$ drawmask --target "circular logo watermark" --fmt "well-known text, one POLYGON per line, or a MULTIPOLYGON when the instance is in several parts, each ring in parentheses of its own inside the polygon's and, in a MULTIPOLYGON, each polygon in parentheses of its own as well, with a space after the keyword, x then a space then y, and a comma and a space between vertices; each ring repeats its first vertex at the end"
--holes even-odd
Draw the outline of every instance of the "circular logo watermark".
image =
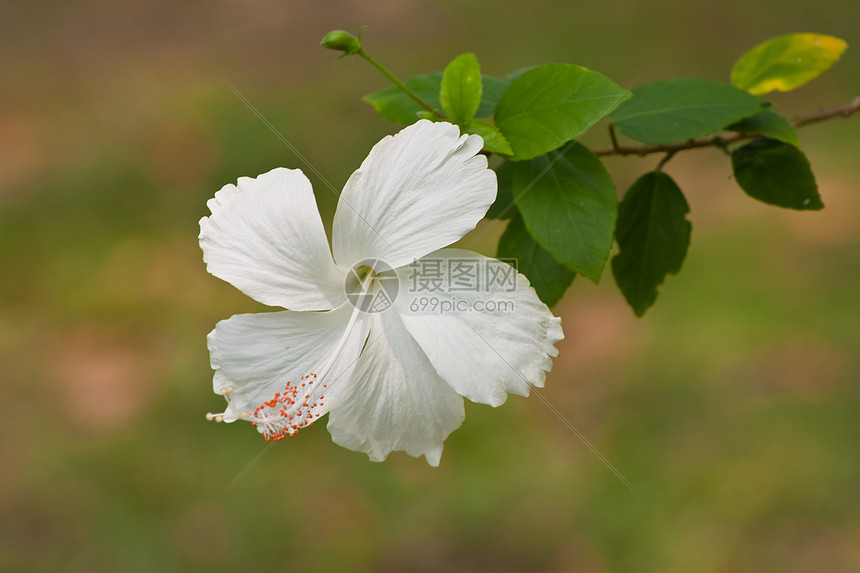
POLYGON ((376 313, 384 311, 394 303, 399 292, 399 279, 397 273, 390 265, 379 259, 365 259, 354 265, 347 274, 344 286, 346 297, 355 308, 368 313, 376 313))

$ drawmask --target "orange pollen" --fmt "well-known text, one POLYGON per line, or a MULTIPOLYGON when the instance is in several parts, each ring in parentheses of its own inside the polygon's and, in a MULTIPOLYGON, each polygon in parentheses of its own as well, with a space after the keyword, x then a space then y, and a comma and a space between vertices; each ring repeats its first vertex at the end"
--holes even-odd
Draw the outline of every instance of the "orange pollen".
POLYGON ((321 401, 309 402, 311 391, 316 381, 316 374, 311 373, 301 377, 301 387, 288 382, 283 391, 275 394, 274 398, 265 401, 253 411, 252 423, 262 435, 265 441, 276 441, 292 436, 299 430, 305 427, 309 427, 321 416, 313 410, 323 405, 321 401), (304 398, 300 398, 300 392, 305 393, 304 398))

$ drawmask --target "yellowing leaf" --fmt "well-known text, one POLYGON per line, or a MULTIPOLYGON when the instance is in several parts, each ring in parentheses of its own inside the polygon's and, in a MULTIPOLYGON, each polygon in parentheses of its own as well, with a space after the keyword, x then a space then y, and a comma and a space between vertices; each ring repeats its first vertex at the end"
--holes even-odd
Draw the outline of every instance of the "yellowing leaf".
POLYGON ((807 83, 831 67, 840 57, 847 47, 847 43, 839 38, 821 34, 799 33, 776 37, 766 41, 747 52, 735 63, 731 75, 732 84, 753 94, 760 95, 775 91, 790 91, 807 83))

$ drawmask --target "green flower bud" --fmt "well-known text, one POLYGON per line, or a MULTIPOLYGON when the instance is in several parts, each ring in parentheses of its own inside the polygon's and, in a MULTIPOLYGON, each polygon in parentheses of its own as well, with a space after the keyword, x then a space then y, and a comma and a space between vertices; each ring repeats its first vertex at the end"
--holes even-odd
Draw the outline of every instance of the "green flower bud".
POLYGON ((361 44, 360 39, 342 30, 335 30, 326 34, 320 44, 325 48, 342 51, 347 55, 352 55, 358 53, 361 49, 361 44))

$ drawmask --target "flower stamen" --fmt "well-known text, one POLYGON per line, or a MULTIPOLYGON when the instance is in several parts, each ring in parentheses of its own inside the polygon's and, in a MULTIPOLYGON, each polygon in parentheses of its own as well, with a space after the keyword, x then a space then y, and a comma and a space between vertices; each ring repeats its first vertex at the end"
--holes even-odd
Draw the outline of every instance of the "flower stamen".
POLYGON ((340 340, 326 363, 320 371, 319 376, 313 372, 303 376, 295 383, 288 381, 282 392, 277 392, 274 397, 264 402, 256 408, 250 420, 266 441, 275 441, 292 436, 302 428, 312 426, 313 422, 327 412, 323 400, 328 384, 323 383, 331 372, 352 334, 359 317, 362 313, 361 302, 367 294, 368 288, 373 278, 373 273, 368 273, 363 280, 363 291, 340 340))
POLYGON ((266 441, 275 441, 292 436, 302 428, 312 426, 314 421, 324 414, 320 410, 323 405, 322 396, 317 400, 311 399, 317 380, 316 374, 310 373, 300 379, 299 384, 287 383, 283 392, 279 392, 271 399, 264 402, 253 413, 252 425, 256 426, 258 430, 266 441))
MULTIPOLYGON (((218 413, 206 413, 206 419, 210 421, 231 423, 239 418, 233 410, 231 402, 232 400, 233 387, 229 385, 229 387, 221 389, 219 393, 224 396, 227 402, 227 406, 224 412, 218 413)), ((243 412, 240 417, 243 418, 247 418, 248 416, 247 412, 243 412)))

